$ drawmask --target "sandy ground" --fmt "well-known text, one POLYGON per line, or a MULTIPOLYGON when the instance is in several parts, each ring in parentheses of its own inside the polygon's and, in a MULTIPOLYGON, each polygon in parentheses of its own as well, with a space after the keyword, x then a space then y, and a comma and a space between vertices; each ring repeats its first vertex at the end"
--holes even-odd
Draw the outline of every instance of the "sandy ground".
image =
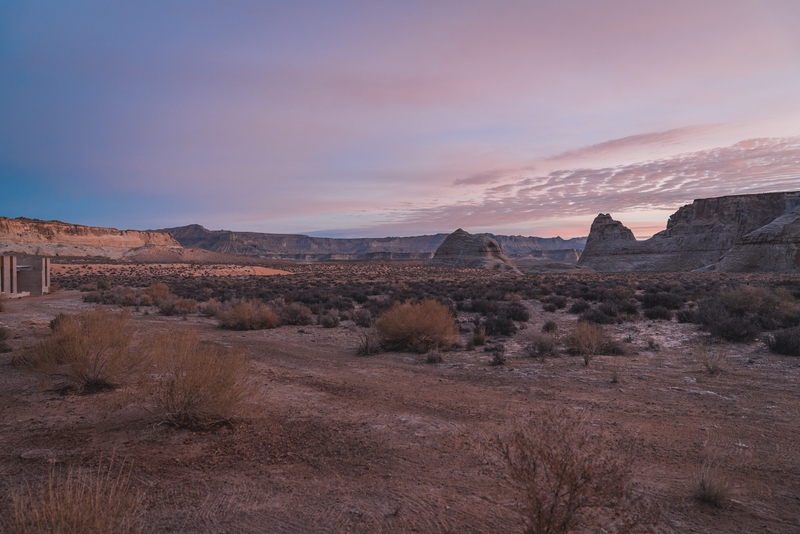
MULTIPOLYGON (((257 390, 239 424, 213 432, 176 431, 158 425, 132 374, 120 389, 91 396, 62 396, 48 389, 46 382, 11 365, 11 354, 0 354, 0 488, 5 506, 11 492, 70 466, 91 469, 112 455, 133 462, 133 486, 145 494, 145 532, 521 532, 520 495, 484 445, 488 439, 531 412, 546 406, 566 406, 585 414, 590 422, 622 438, 633 448, 635 480, 661 511, 660 532, 799 532, 800 520, 800 359, 769 354, 761 343, 731 345, 722 373, 710 376, 692 352, 691 342, 697 335, 695 325, 645 321, 608 327, 615 339, 626 340, 627 356, 599 356, 587 367, 580 358, 564 355, 542 361, 522 355, 526 339, 550 318, 567 331, 577 318, 562 311, 549 315, 530 302, 532 317, 525 329, 506 341, 508 364, 489 367, 489 354, 480 350, 445 352, 443 364, 428 364, 417 354, 389 353, 356 358, 359 331, 349 320, 334 328, 284 326, 273 330, 238 332, 220 330, 213 319, 162 317, 145 308, 131 314, 138 341, 162 331, 195 330, 202 338, 246 349, 252 357, 250 373, 257 390), (729 506, 719 509, 692 499, 693 479, 705 461, 714 461, 734 485, 729 506), (610 381, 616 367, 620 381, 610 381)), ((49 335, 48 322, 58 313, 89 309, 76 291, 6 302, 0 321, 11 333, 10 345, 16 352, 49 335)))

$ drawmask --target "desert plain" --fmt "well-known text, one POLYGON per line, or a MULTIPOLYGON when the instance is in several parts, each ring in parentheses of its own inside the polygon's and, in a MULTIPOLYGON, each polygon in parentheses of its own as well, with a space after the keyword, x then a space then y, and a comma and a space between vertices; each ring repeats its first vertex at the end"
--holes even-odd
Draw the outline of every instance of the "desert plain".
MULTIPOLYGON (((586 359, 568 352, 565 341, 579 319, 569 308, 579 299, 596 307, 605 291, 679 293, 686 311, 716 291, 739 286, 797 289, 800 279, 792 274, 656 273, 505 274, 472 269, 445 269, 412 262, 354 262, 244 266, 102 263, 80 260, 53 266, 52 282, 62 288, 49 295, 5 301, 0 316, 11 352, 0 354, 0 504, 7 515, 15 495, 71 470, 95 474, 127 465, 130 490, 141 497, 139 525, 143 532, 523 532, 525 495, 494 446, 497 439, 544 410, 568 409, 608 439, 609 446, 628 460, 635 494, 658 513, 657 523, 646 527, 656 532, 798 532, 800 519, 800 358, 770 353, 763 336, 748 342, 724 342, 713 345, 720 357, 712 366, 700 349, 709 335, 697 323, 648 318, 638 313, 601 327, 618 349, 586 359), (57 316, 104 308, 119 313, 121 306, 86 297, 116 288, 143 288, 164 282, 175 295, 202 302, 242 297, 300 302, 317 311, 338 308, 341 319, 333 328, 313 323, 244 331, 221 329, 216 318, 197 312, 163 316, 155 306, 129 305, 133 352, 160 333, 194 332, 204 341, 245 352, 251 393, 230 423, 206 429, 176 428, 160 421, 141 383, 149 372, 146 360, 125 374, 113 390, 81 395, 58 390, 52 378, 11 363, 18 355, 53 334, 49 323, 57 316), (459 327, 459 343, 431 364, 426 353, 388 351, 358 356, 358 346, 374 327, 358 326, 352 319, 357 310, 371 306, 376 318, 388 303, 427 297, 448 303, 459 327), (528 320, 514 322, 514 333, 487 335, 485 344, 475 346, 476 320, 482 316, 471 303, 522 303, 528 320), (717 505, 696 498, 698 477, 705 467, 727 483, 726 499, 717 505), (554 350, 533 358, 529 347, 549 321, 556 324, 554 350), (555 311, 545 311, 546 303, 558 302, 555 311)), ((598 526, 581 525, 578 531, 601 532, 598 526)))

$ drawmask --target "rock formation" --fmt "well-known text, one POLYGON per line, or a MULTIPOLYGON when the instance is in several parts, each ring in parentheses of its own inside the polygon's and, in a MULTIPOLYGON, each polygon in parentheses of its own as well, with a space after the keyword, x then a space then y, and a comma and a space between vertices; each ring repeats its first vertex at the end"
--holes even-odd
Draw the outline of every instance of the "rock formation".
POLYGON ((0 253, 17 253, 41 256, 98 256, 119 259, 134 251, 141 251, 150 248, 181 248, 180 244, 167 233, 152 231, 119 230, 111 228, 103 228, 64 223, 59 221, 43 221, 35 219, 20 218, 12 219, 0 217, 0 253))
POLYGON ((725 272, 742 272, 785 271, 800 270, 800 207, 786 214, 779 217, 770 223, 744 236, 728 251, 724 254, 714 270, 725 272))
MULTIPOLYGON (((304 261, 354 260, 430 259, 448 235, 443 233, 423 236, 371 238, 325 238, 291 234, 272 234, 252 232, 238 232, 221 230, 213 231, 196 224, 162 230, 170 233, 182 246, 202 248, 210 251, 255 256, 265 258, 304 261)), ((535 256, 551 252, 558 261, 569 261, 569 257, 580 253, 586 238, 576 238, 565 240, 559 237, 549 238, 518 236, 496 236, 492 234, 483 234, 497 241, 503 249, 517 257, 535 256)))
POLYGON ((698 200, 681 208, 670 217, 665 230, 644 241, 637 241, 630 230, 606 214, 600 214, 593 223, 578 265, 600 271, 670 271, 713 270, 717 268, 732 271, 752 270, 769 271, 789 270, 796 260, 797 231, 792 214, 800 205, 800 192, 786 192, 731 196, 698 200), (759 259, 754 256, 757 250, 766 255, 759 259), (732 255, 722 263, 721 259, 730 251, 732 255))
POLYGON ((497 241, 486 235, 473 235, 459 228, 447 237, 437 249, 433 258, 428 264, 438 266, 458 268, 477 268, 520 273, 513 262, 504 253, 497 241))

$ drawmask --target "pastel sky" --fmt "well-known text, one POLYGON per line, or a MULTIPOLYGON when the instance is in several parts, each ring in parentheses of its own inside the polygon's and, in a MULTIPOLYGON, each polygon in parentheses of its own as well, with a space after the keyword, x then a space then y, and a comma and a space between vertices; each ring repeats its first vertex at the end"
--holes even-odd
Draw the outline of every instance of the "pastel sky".
POLYGON ((199 223, 209 228, 346 237, 429 234, 462 228, 475 232, 572 237, 586 235, 597 213, 610 213, 643 239, 664 228, 668 215, 695 198, 800 189, 800 3, 796 0, 698 0, 356 1, 204 1, 68 2, 0 0, 0 214, 123 228, 148 229, 199 223))

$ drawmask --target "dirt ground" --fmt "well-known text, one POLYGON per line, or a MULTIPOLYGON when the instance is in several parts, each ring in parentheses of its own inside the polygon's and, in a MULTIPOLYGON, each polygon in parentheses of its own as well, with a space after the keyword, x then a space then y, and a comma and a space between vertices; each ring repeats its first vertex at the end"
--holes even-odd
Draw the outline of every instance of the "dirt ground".
MULTIPOLYGON (((159 427, 140 392, 135 374, 118 390, 87 396, 59 395, 40 378, 11 365, 12 353, 0 355, 0 489, 5 507, 12 492, 70 467, 91 470, 112 456, 133 462, 132 485, 145 495, 145 532, 522 532, 524 525, 519 510, 522 497, 485 445, 489 439, 532 412, 548 406, 568 406, 632 447, 635 478, 647 498, 661 509, 660 532, 800 532, 800 359, 771 354, 762 343, 731 344, 721 374, 709 375, 693 353, 692 341, 699 335, 696 325, 647 320, 605 327, 626 349, 626 356, 598 356, 586 367, 581 358, 563 353, 543 361, 527 357, 521 349, 546 320, 555 320, 564 332, 576 323, 576 315, 544 312, 537 301, 527 301, 532 316, 521 331, 505 341, 508 359, 504 366, 489 366, 490 356, 479 347, 443 353, 443 364, 427 364, 424 356, 408 353, 385 353, 361 358, 355 355, 360 329, 348 320, 335 328, 284 326, 269 330, 238 332, 221 330, 214 319, 198 316, 162 317, 151 307, 131 312, 138 341, 160 332, 193 329, 204 339, 247 350, 251 356, 251 378, 258 390, 237 424, 210 433, 159 427), (697 501, 692 497, 694 477, 709 460, 734 484, 729 505, 721 509, 697 501)), ((75 290, 5 302, 0 322, 10 333, 9 345, 16 352, 49 335, 48 323, 57 313, 92 309, 75 290)))

